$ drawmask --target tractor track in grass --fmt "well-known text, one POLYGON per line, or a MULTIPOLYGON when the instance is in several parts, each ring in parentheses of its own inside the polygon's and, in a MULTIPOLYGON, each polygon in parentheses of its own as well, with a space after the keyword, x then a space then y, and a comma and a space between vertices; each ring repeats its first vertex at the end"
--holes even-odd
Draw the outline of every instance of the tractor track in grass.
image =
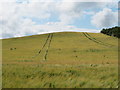
POLYGON ((42 49, 43 50, 47 43, 49 39, 51 34, 48 34, 48 36, 43 46, 36 55, 35 55, 31 58, 34 58, 41 54, 42 49))
POLYGON ((98 44, 108 47, 113 47, 115 45, 111 45, 103 42, 99 40, 98 40, 87 33, 88 32, 83 32, 84 36, 90 40, 98 44))
POLYGON ((44 60, 47 60, 47 57, 49 50, 51 43, 53 37, 53 33, 52 32, 51 36, 47 49, 45 53, 44 60))
POLYGON ((45 50, 44 59, 42 60, 47 60, 47 57, 51 43, 53 37, 53 33, 52 33, 50 34, 49 34, 42 48, 41 47, 41 51, 40 49, 39 51, 35 56, 31 57, 34 58, 41 54, 41 53, 45 46, 46 47, 48 48, 45 50), (48 46, 46 46, 47 44, 48 42, 48 46))
POLYGON ((89 34, 86 32, 87 35, 91 37, 91 38, 95 40, 108 46, 114 47, 112 46, 115 46, 107 43, 105 43, 93 37, 89 34))

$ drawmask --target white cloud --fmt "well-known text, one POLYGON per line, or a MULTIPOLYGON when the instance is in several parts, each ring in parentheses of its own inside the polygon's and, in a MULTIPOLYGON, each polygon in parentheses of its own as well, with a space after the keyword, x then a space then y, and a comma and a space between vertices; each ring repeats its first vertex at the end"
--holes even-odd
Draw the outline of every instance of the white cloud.
MULTIPOLYGON (((12 37, 29 35, 41 33, 55 32, 62 31, 73 31, 71 30, 80 31, 90 31, 94 32, 98 30, 84 29, 82 29, 78 28, 73 25, 68 25, 72 23, 73 23, 75 19, 80 18, 85 14, 89 14, 92 15, 96 13, 96 10, 94 13, 95 8, 102 8, 107 6, 107 4, 106 3, 92 2, 80 3, 82 2, 73 2, 75 0, 71 0, 72 2, 68 2, 67 0, 63 0, 63 2, 52 2, 56 0, 49 0, 45 1, 41 0, 22 0, 24 1, 23 3, 17 2, 16 4, 16 0, 1 0, 2 3, 0 3, 0 29, 2 29, 2 34, 4 39, 5 38, 12 37), (45 23, 46 24, 36 24, 36 22, 31 19, 36 18, 40 20, 40 21, 45 19, 45 20, 51 17, 52 13, 53 14, 57 12, 59 21, 55 22, 50 21, 45 23), (89 12, 84 10, 89 10, 87 9, 91 10, 89 12)), ((111 11, 110 11, 106 13, 113 12, 111 11)), ((97 13, 96 16, 97 18, 97 15, 100 13, 97 13)), ((105 12, 104 10, 103 14, 105 12)), ((93 21, 95 21, 94 19, 93 21)))
MULTIPOLYGON (((80 15, 78 15, 78 13, 77 13, 73 10, 74 9, 74 6, 75 4, 73 2, 63 2, 59 4, 58 10, 60 11, 60 16, 59 18, 62 24, 63 23, 63 24, 68 24, 71 23, 73 21, 73 18, 79 17, 80 15)), ((64 0, 65 1, 65 0, 64 0)), ((80 14, 80 13, 79 14, 80 14)))
POLYGON ((97 27, 103 28, 104 27, 108 27, 112 26, 117 25, 118 21, 118 12, 114 12, 110 9, 108 8, 104 8, 103 10, 95 14, 92 18, 91 23, 97 27))

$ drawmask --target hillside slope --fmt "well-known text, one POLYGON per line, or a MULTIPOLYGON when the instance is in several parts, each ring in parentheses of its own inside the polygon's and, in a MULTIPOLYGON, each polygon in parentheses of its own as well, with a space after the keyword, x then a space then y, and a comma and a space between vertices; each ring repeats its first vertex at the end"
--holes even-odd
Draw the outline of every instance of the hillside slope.
POLYGON ((60 32, 58 33, 52 33, 40 35, 36 35, 18 38, 16 38, 6 39, 2 40, 3 50, 2 48, 3 56, 3 86, 4 88, 13 87, 30 87, 34 88, 47 87, 54 87, 62 88, 69 87, 73 88, 76 87, 86 87, 90 88, 95 87, 115 87, 119 86, 117 85, 118 79, 117 81, 118 74, 117 70, 118 70, 117 66, 118 60, 118 39, 113 37, 98 33, 74 32, 60 32), (10 81, 13 79, 10 77, 14 77, 14 81, 10 81), (51 74, 52 72, 52 76, 50 76, 51 74), (89 77, 87 76, 89 73, 89 77), (26 85, 23 84, 26 83, 26 85))

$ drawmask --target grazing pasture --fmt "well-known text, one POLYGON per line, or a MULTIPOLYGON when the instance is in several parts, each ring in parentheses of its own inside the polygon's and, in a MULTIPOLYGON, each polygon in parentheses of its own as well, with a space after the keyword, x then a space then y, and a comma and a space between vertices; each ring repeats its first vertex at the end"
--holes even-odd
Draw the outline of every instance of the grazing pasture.
POLYGON ((109 36, 99 33, 76 32, 75 32, 61 32, 57 33, 52 33, 40 35, 36 35, 24 37, 5 39, 2 40, 2 87, 5 88, 117 88, 118 86, 118 39, 114 37, 109 36))

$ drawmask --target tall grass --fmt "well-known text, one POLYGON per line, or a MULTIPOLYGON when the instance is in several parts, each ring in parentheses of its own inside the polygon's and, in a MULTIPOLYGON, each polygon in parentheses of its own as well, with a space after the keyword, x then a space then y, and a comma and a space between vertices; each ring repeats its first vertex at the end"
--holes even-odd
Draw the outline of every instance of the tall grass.
POLYGON ((2 53, 3 51, 3 74, 2 72, 3 79, 2 77, 3 83, 3 88, 117 88, 118 86, 118 39, 113 37, 108 36, 98 33, 89 33, 90 37, 88 38, 94 37, 97 42, 102 41, 102 43, 106 43, 115 46, 110 48, 100 44, 88 39, 83 33, 68 32, 64 32, 62 33, 54 33, 50 44, 49 51, 47 54, 47 58, 48 59, 44 60, 45 53, 46 55, 46 50, 48 50, 49 40, 47 42, 44 48, 42 49, 43 46, 49 34, 31 36, 27 37, 7 39, 2 40, 3 44, 2 53), (40 50, 42 50, 40 54, 38 54, 40 50), (36 55, 38 55, 34 58, 32 57, 36 55), (12 50, 10 49, 13 48, 12 50))

